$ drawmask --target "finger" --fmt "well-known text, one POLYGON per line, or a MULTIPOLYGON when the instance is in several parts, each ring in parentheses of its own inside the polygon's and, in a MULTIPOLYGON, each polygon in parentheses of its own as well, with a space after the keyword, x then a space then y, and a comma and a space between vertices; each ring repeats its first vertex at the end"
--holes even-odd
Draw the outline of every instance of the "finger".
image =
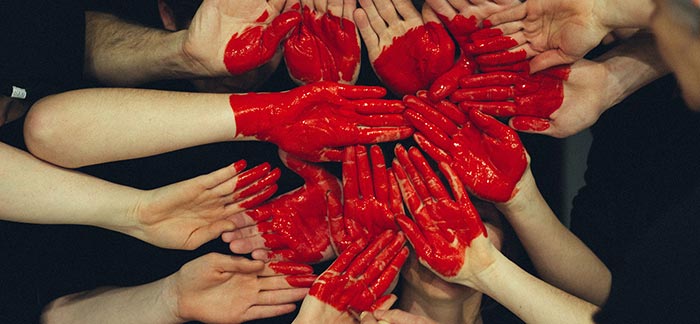
POLYGON ((484 65, 479 67, 481 72, 485 73, 498 72, 513 72, 530 74, 530 60, 523 60, 509 65, 484 65))
MULTIPOLYGON (((285 304, 295 302, 303 299, 309 290, 310 289, 304 288, 292 288, 290 289, 268 290, 260 291, 257 296, 257 300, 256 305, 274 305, 285 304)), ((270 279, 268 278, 262 278, 265 279, 270 279)))
POLYGON ((359 199, 360 193, 358 175, 358 169, 356 159, 356 146, 347 146, 343 152, 342 169, 343 198, 345 202, 359 199))
POLYGON ((395 24, 402 19, 399 17, 394 4, 392 1, 376 1, 375 6, 379 14, 388 25, 395 24))
POLYGON ((353 102, 356 112, 363 114, 395 114, 402 113, 405 109, 404 103, 400 100, 376 99, 365 99, 363 100, 358 100, 353 102))
POLYGON ((389 183, 386 165, 383 153, 380 147, 376 145, 372 145, 370 149, 370 156, 372 167, 372 175, 374 187, 374 197, 380 202, 388 206, 389 200, 389 183))
POLYGON ((291 170, 297 174, 308 184, 316 184, 332 176, 325 169, 318 165, 304 161, 279 149, 278 153, 283 163, 291 170))
MULTIPOLYGON (((195 181, 201 181, 204 187, 208 189, 213 189, 237 176, 246 166, 246 160, 240 160, 228 166, 215 171, 208 174, 197 177, 195 181)), ((238 175, 239 178, 242 175, 238 175)))
MULTIPOLYGON (((276 276, 262 277, 258 279, 259 281, 259 289, 263 291, 278 291, 284 289, 301 288, 308 287, 306 286, 300 287, 292 285, 292 283, 296 284, 302 284, 306 282, 309 278, 315 278, 315 276, 303 276, 305 278, 301 280, 302 276, 291 276, 278 275, 276 276), (287 280, 291 278, 294 279, 287 280), (288 281, 293 281, 291 283, 288 281)), ((313 283, 313 279, 310 282, 313 283)))
POLYGON ((415 96, 410 95, 406 95, 403 100, 408 108, 418 112, 421 116, 449 134, 453 134, 458 131, 458 127, 452 121, 442 114, 438 112, 436 108, 429 103, 415 96))
POLYGON ((285 5, 285 0, 267 0, 268 5, 274 9, 275 11, 274 13, 275 15, 280 13, 283 9, 285 5))
POLYGON ((393 0, 393 5, 396 11, 400 17, 397 19, 403 18, 404 21, 415 21, 417 22, 422 21, 420 13, 418 11, 411 1, 407 0, 393 0))
POLYGON ((425 118, 419 113, 409 109, 405 114, 407 118, 418 131, 414 136, 421 136, 419 137, 428 138, 432 144, 433 142, 435 147, 441 150, 448 150, 453 144, 450 134, 447 133, 425 118))
POLYGON ((206 226, 200 227, 193 231, 187 239, 183 247, 184 248, 190 250, 196 249, 203 244, 212 240, 218 237, 225 232, 234 230, 236 228, 233 222, 225 219, 223 220, 216 221, 206 226))
POLYGON ((386 89, 382 87, 376 86, 365 86, 353 85, 337 84, 337 88, 338 94, 342 96, 347 99, 376 99, 384 97, 386 94, 386 89))
POLYGON ((445 198, 449 198, 447 191, 440 180, 419 150, 415 147, 411 147, 409 150, 409 158, 422 178, 426 183, 429 190, 433 198, 438 199, 445 198))
POLYGON ((265 265, 265 269, 261 272, 261 276, 269 276, 282 274, 286 275, 290 275, 313 274, 313 268, 309 265, 292 262, 271 262, 265 265))
POLYGON ((407 138, 414 133, 414 129, 411 127, 372 127, 368 128, 362 128, 358 130, 355 135, 357 137, 353 140, 354 144, 372 144, 389 142, 401 140, 407 138))
POLYGON ((503 117, 509 117, 518 114, 517 110, 518 106, 513 102, 506 101, 496 102, 463 101, 459 102, 459 106, 463 111, 468 112, 474 110, 478 110, 492 116, 503 117))
POLYGON ((494 87, 478 88, 457 89, 450 97, 451 102, 473 101, 504 101, 512 99, 515 97, 515 92, 513 88, 509 87, 504 87, 492 86, 494 87))
POLYGON ((517 116, 510 119, 509 124, 512 128, 518 131, 530 133, 535 133, 547 135, 551 135, 550 132, 547 132, 551 126, 550 120, 546 118, 541 118, 526 116, 517 116))
MULTIPOLYGON (((278 47, 282 39, 287 37, 287 36, 292 30, 298 26, 301 20, 301 15, 295 11, 287 11, 276 17, 271 23, 268 28, 265 29, 262 36, 262 42, 263 46, 274 49, 278 47)), ((271 50, 268 57, 263 61, 267 61, 276 51, 271 50)))
POLYGON ((379 13, 375 5, 373 0, 360 0, 359 3, 363 9, 368 19, 368 21, 373 31, 377 35, 381 35, 385 32, 387 28, 387 24, 379 13))
POLYGON ((405 214, 401 192, 399 185, 394 172, 392 168, 388 168, 387 172, 389 184, 389 206, 390 210, 394 213, 394 217, 398 214, 405 214))
MULTIPOLYGON (((367 293, 371 300, 376 302, 379 297, 387 292, 399 274, 400 271, 408 256, 409 252, 408 247, 403 247, 403 242, 399 251, 392 251, 393 255, 392 254, 393 259, 379 275, 372 285, 367 289, 367 293)), ((369 304, 364 308, 368 309, 372 309, 373 305, 369 304)))
MULTIPOLYGON (((343 5, 344 1, 342 0, 328 0, 326 1, 325 12, 327 13, 337 17, 343 17, 343 5)), ((318 5, 317 8, 319 8, 318 5)))
POLYGON ((461 180, 457 174, 447 163, 441 162, 439 164, 439 168, 444 175, 448 182, 451 188, 455 200, 461 204, 472 204, 468 196, 466 189, 461 180))
POLYGON ((421 149, 429 155, 433 160, 438 161, 444 161, 449 163, 453 159, 445 151, 435 145, 423 135, 419 133, 414 134, 414 139, 421 149))
POLYGON ((421 14, 424 24, 426 24, 430 22, 439 23, 441 24, 440 20, 434 10, 425 2, 424 2, 421 9, 421 14))
POLYGON ((521 4, 494 14, 486 18, 492 26, 497 26, 509 22, 518 21, 524 19, 527 13, 526 3, 521 4))
POLYGON ((421 205, 421 199, 416 192, 409 179, 408 176, 403 168, 396 158, 393 160, 392 169, 395 177, 399 186, 403 199, 408 207, 409 210, 412 214, 417 212, 421 205))
POLYGON ((277 167, 274 170, 260 174, 261 178, 257 178, 256 181, 250 184, 245 187, 241 187, 237 185, 237 192, 234 192, 232 196, 233 196, 235 200, 239 200, 253 195, 259 192, 263 189, 267 187, 275 184, 281 175, 281 171, 277 167))
POLYGON ((354 11, 357 7, 357 0, 343 0, 343 6, 342 11, 343 9, 343 14, 342 16, 346 19, 352 21, 352 15, 354 11))
POLYGON ((499 121, 492 117, 485 114, 478 110, 470 110, 469 115, 471 121, 483 132, 490 137, 501 140, 504 139, 509 139, 517 136, 513 130, 499 121))
POLYGON ((530 61, 529 67, 529 72, 533 74, 551 67, 564 64, 570 64, 574 62, 579 58, 570 56, 556 49, 552 49, 543 52, 533 57, 530 61))
POLYGON ((378 299, 377 300, 372 306, 369 311, 379 310, 379 309, 383 310, 387 310, 391 308, 398 298, 396 295, 392 294, 387 294, 378 299))
POLYGON ((467 58, 464 54, 461 54, 456 62, 451 69, 436 79, 430 87, 428 95, 431 101, 437 102, 446 98, 458 88, 458 83, 461 78, 465 76, 474 74, 476 70, 476 65, 472 58, 467 58))
POLYGON ((425 90, 421 90, 416 93, 417 97, 421 99, 425 102, 431 102, 434 108, 457 125, 461 125, 467 122, 468 118, 456 105, 451 102, 447 100, 442 100, 435 102, 430 101, 428 92, 425 90))
POLYGON ((526 83, 526 79, 516 73, 508 72, 494 72, 492 73, 485 73, 467 76, 460 79, 459 83, 461 88, 481 88, 499 86, 514 86, 526 83))
POLYGON ((400 174, 399 183, 404 176, 404 174, 408 178, 410 185, 417 195, 417 199, 424 201, 432 196, 427 188, 421 176, 416 169, 409 157, 406 149, 400 145, 396 145, 394 150, 395 158, 401 170, 397 170, 400 174))
MULTIPOLYGON (((265 241, 259 233, 254 235, 240 238, 236 238, 228 239, 229 245, 231 252, 239 254, 247 254, 257 249, 261 249, 266 248, 265 241)), ((244 235, 246 234, 240 233, 238 235, 244 235)))
POLYGON ((240 209, 248 209, 253 208, 259 205, 274 195, 278 188, 277 184, 273 184, 264 188, 256 194, 250 196, 244 200, 236 203, 230 204, 225 207, 225 214, 230 215, 243 211, 240 209))
POLYGON ((217 253, 210 253, 206 255, 206 256, 211 264, 225 272, 254 273, 260 271, 264 266, 263 262, 253 260, 249 260, 243 257, 228 255, 221 254, 217 253))
POLYGON ((413 246, 414 250, 418 256, 424 259, 429 258, 432 253, 432 248, 419 226, 412 220, 405 216, 399 215, 397 218, 397 222, 403 233, 404 232, 408 240, 411 244, 413 246))
MULTIPOLYGON (((368 15, 365 9, 357 8, 353 15, 355 23, 366 46, 368 52, 368 56, 372 64, 380 54, 381 50, 379 43, 379 38, 378 34, 372 26, 369 19, 368 15)), ((372 1, 370 0, 364 0, 365 1, 372 1)), ((361 4, 363 0, 360 1, 361 4)))
MULTIPOLYGON (((232 221, 236 226, 237 229, 248 227, 253 226, 251 225, 256 225, 259 221, 255 218, 265 219, 266 219, 272 216, 266 216, 256 215, 256 218, 249 215, 250 214, 259 211, 258 210, 250 211, 237 213, 227 218, 232 221)), ((225 235, 229 235, 226 232, 225 235)), ((236 233, 235 232, 230 233, 236 233)))
POLYGON ((429 5, 433 11, 437 14, 440 19, 444 23, 453 19, 455 15, 459 12, 446 0, 426 0, 425 3, 429 5))
POLYGON ((369 266, 375 262, 377 255, 391 244, 396 235, 396 233, 390 230, 386 230, 372 241, 361 253, 357 254, 345 271, 346 274, 352 278, 357 278, 367 271, 369 266))
POLYGON ((372 174, 370 170, 370 165, 369 158, 366 147, 362 145, 355 146, 356 156, 355 160, 357 172, 356 176, 359 181, 359 189, 362 199, 368 199, 374 196, 374 186, 373 181, 372 174))

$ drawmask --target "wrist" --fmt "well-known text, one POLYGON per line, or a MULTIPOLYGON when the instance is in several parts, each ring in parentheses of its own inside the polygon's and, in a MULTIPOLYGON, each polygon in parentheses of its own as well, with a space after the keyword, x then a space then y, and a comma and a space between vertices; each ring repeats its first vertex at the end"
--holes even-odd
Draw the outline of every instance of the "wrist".
POLYGON ((162 311, 162 315, 165 323, 184 323, 190 320, 185 316, 182 315, 179 306, 180 305, 177 287, 176 277, 177 273, 175 273, 159 281, 161 285, 160 294, 158 299, 159 306, 162 311))
POLYGON ((610 32, 616 29, 625 28, 645 28, 649 26, 651 15, 654 9, 654 5, 652 0, 623 0, 617 1, 595 0, 594 9, 594 13, 596 17, 600 17, 600 23, 610 32))
POLYGON ((521 178, 516 185, 514 191, 515 193, 511 199, 505 202, 495 204, 498 210, 502 212, 507 217, 516 214, 521 214, 532 206, 533 202, 537 201, 539 197, 541 197, 529 165, 527 166, 521 178))

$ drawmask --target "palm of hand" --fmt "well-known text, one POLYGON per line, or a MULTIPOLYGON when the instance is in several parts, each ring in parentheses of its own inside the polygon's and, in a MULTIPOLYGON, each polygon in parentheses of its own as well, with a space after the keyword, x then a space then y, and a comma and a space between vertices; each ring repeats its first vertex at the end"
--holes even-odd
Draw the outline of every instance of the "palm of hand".
POLYGON ((474 194, 486 200, 497 202, 503 202, 509 200, 514 193, 515 186, 520 179, 527 165, 525 152, 517 136, 506 138, 494 139, 484 135, 469 122, 453 138, 454 142, 451 165, 454 169, 458 171, 463 182, 474 194))
POLYGON ((333 15, 329 12, 323 13, 318 13, 305 5, 302 11, 302 25, 289 38, 284 45, 284 55, 290 75, 300 83, 305 84, 321 81, 332 81, 353 84, 359 72, 360 58, 360 43, 355 24, 351 20, 333 15))
POLYGON ((324 174, 325 178, 320 178, 313 182, 308 182, 302 187, 279 197, 270 203, 248 213, 250 217, 259 222, 257 227, 265 242, 266 247, 272 249, 268 254, 268 258, 285 260, 302 263, 314 263, 322 261, 333 256, 329 235, 328 220, 328 211, 340 208, 328 205, 340 200, 341 191, 338 180, 328 174, 324 174))
POLYGON ((344 202, 343 218, 349 244, 356 240, 362 244, 366 244, 373 238, 377 236, 385 230, 390 229, 399 230, 394 220, 394 212, 390 210, 386 204, 379 201, 373 197, 366 199, 356 199, 344 202))

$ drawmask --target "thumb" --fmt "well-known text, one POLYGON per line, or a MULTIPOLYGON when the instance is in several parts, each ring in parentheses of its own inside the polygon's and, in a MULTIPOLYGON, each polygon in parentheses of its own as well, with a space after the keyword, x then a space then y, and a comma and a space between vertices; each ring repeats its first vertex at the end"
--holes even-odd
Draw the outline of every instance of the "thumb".
POLYGON ((530 62, 530 73, 532 74, 558 65, 567 64, 575 62, 578 58, 568 55, 564 53, 559 49, 552 49, 543 52, 533 57, 530 62))
POLYGON ((300 24, 301 16, 299 12, 293 11, 288 11, 281 14, 275 18, 264 32, 262 36, 262 44, 265 48, 276 49, 283 38, 284 38, 296 27, 300 24))

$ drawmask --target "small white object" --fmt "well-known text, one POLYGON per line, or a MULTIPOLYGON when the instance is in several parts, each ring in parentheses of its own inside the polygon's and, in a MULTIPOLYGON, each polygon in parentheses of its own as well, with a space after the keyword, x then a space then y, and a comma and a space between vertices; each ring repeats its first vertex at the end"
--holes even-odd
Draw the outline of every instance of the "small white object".
POLYGON ((26 99, 27 94, 26 89, 15 86, 12 86, 12 91, 11 98, 22 99, 26 99))

